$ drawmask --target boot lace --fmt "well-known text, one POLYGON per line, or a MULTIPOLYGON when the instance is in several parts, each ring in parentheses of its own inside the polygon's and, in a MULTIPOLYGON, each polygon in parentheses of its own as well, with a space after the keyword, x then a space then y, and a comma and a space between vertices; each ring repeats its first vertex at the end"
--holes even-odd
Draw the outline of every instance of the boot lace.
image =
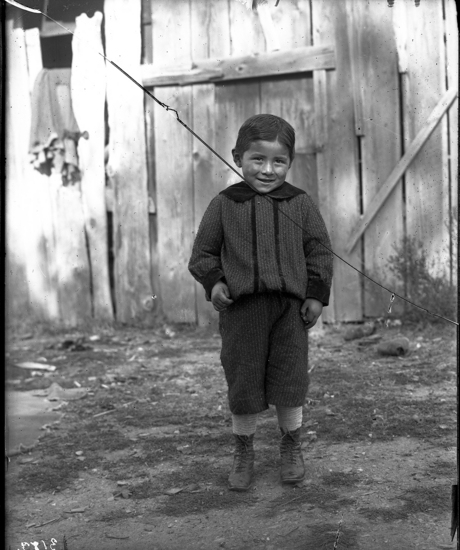
POLYGON ((280 453, 284 459, 285 458, 287 462, 293 465, 297 464, 300 458, 301 446, 300 442, 294 441, 290 434, 287 433, 282 436, 282 439, 280 453))
POLYGON ((250 461, 250 453, 251 447, 250 443, 244 440, 238 439, 239 443, 234 455, 235 459, 235 471, 238 472, 245 470, 247 465, 250 461))

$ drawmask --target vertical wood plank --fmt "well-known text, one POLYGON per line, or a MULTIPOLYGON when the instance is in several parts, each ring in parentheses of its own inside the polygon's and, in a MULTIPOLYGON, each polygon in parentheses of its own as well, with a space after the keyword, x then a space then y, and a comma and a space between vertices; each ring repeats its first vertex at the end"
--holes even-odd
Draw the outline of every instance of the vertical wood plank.
POLYGON ((155 165, 155 129, 154 125, 155 119, 155 114, 154 100, 146 95, 145 100, 146 143, 147 151, 148 196, 149 200, 155 205, 155 212, 149 212, 149 236, 150 258, 150 277, 152 293, 156 297, 152 304, 152 314, 156 316, 160 315, 162 310, 162 304, 160 282, 160 275, 159 271, 160 261, 158 249, 158 216, 155 165))
MULTIPOLYGON (((152 306, 150 276, 148 207, 144 109, 144 93, 115 68, 110 66, 107 71, 107 100, 110 131, 108 172, 113 182, 115 199, 113 216, 114 226, 116 318, 121 321, 130 321, 137 317, 146 320, 150 319, 152 306)), ((141 41, 141 0, 104 0, 106 51, 107 57, 118 64, 134 78, 140 81, 141 41)))
MULTIPOLYGON (((158 250, 158 269, 162 311, 169 320, 175 322, 196 322, 195 283, 187 268, 193 243, 194 219, 194 198, 192 160, 192 136, 175 120, 176 116, 155 104, 153 113, 154 127, 155 170, 158 250)), ((165 66, 172 65, 182 65, 189 67, 191 63, 191 10, 189 0, 178 0, 172 9, 171 3, 166 0, 152 2, 153 60, 154 64, 165 66)), ((154 93, 159 99, 178 111, 182 120, 188 124, 192 125, 192 89, 188 87, 167 87, 154 89, 154 93)))
MULTIPOLYGON (((6 279, 7 312, 13 316, 32 315, 32 317, 53 320, 59 320, 57 288, 50 283, 47 267, 46 250, 46 240, 42 230, 41 213, 38 207, 40 195, 43 191, 36 183, 33 169, 29 162, 28 155, 29 132, 31 120, 31 107, 24 30, 14 25, 13 19, 8 19, 5 26, 6 42, 6 64, 8 68, 6 75, 6 96, 5 125, 8 138, 6 142, 6 279)), ((14 10, 15 18, 19 13, 14 10)))
MULTIPOLYGON (((439 270, 448 264, 448 253, 443 252, 448 248, 449 238, 444 223, 448 216, 446 209, 448 189, 444 168, 447 160, 443 144, 446 144, 447 120, 445 116, 406 173, 406 220, 408 236, 421 241, 430 261, 435 261, 439 270), (441 261, 437 258, 441 251, 441 261)), ((428 2, 421 2, 417 8, 411 3, 406 4, 408 28, 407 32, 408 76, 410 83, 410 97, 405 98, 405 126, 411 129, 415 136, 445 91, 446 87, 445 76, 445 66, 443 42, 443 28, 442 1, 436 0, 428 2)))
POLYGON ((229 13, 229 0, 215 0, 212 2, 201 2, 191 1, 191 57, 193 60, 200 59, 226 57, 230 56, 230 36, 229 13))
MULTIPOLYGON (((163 312, 169 320, 176 322, 196 322, 195 299, 195 284, 187 269, 193 243, 194 209, 191 135, 179 124, 175 121, 175 117, 156 104, 155 109, 155 143, 156 165, 157 197, 159 271, 163 312)), ((166 87, 156 89, 155 94, 159 99, 178 111, 182 120, 191 122, 191 87, 166 87)))
POLYGON ((105 199, 105 164, 104 160, 105 138, 105 122, 104 118, 105 96, 105 60, 94 53, 103 51, 101 36, 102 13, 96 12, 91 19, 85 13, 76 18, 76 28, 72 43, 73 52, 71 85, 73 110, 81 132, 87 132, 89 137, 80 139, 78 146, 82 199, 91 268, 91 280, 94 317, 99 320, 113 320, 113 309, 110 291, 109 278, 107 221, 105 199))
POLYGON ((142 41, 141 39, 142 47, 142 63, 147 64, 152 63, 153 55, 153 41, 152 31, 151 8, 151 0, 142 0, 141 12, 142 28, 142 41))
POLYGON ((235 56, 242 55, 249 55, 266 51, 266 43, 262 27, 257 13, 252 10, 247 8, 238 1, 230 0, 230 28, 231 50, 231 55, 235 56))
MULTIPOLYGON (((345 251, 348 235, 359 215, 359 178, 357 162, 357 144, 354 132, 354 111, 350 80, 351 64, 346 25, 342 25, 346 17, 345 3, 326 0, 312 0, 313 35, 314 45, 334 44, 337 58, 337 69, 327 73, 327 85, 328 125, 328 141, 324 145, 321 161, 318 165, 318 180, 322 195, 327 193, 330 202, 328 227, 331 237, 334 251, 353 265, 360 267, 361 257, 359 250, 347 255, 345 251)), ((354 321, 362 319, 361 283, 358 274, 342 262, 336 259, 333 283, 335 319, 342 321, 354 321)), ((322 211, 326 210, 323 206, 324 202, 320 200, 322 211)))
POLYGON ((279 33, 276 28, 274 22, 272 18, 271 11, 270 7, 265 3, 258 6, 257 12, 262 29, 264 34, 267 52, 272 51, 277 51, 281 49, 280 44, 280 38, 279 33))
POLYGON ((276 8, 273 3, 269 3, 272 17, 275 27, 280 35, 280 49, 283 50, 311 45, 311 21, 310 4, 308 0, 292 0, 288 2, 281 0, 276 8))
POLYGON ((75 326, 82 325, 90 320, 92 316, 92 308, 90 288, 91 286, 89 260, 85 234, 85 221, 83 211, 81 193, 77 185, 62 186, 60 174, 52 174, 49 178, 49 182, 55 216, 55 249, 59 295, 59 303, 62 322, 68 326, 75 326))
MULTIPOLYGON (((449 140, 450 164, 449 176, 450 184, 450 200, 451 218, 450 222, 451 244, 451 276, 455 277, 456 272, 455 257, 453 251, 457 249, 458 245, 458 232, 455 240, 454 224, 458 229, 458 121, 458 98, 448 112, 449 140)), ((445 19, 447 71, 447 80, 449 88, 456 86, 459 81, 459 34, 457 24, 457 14, 456 3, 452 0, 445 0, 445 19)))
POLYGON ((29 89, 31 93, 37 76, 40 71, 43 67, 42 62, 41 48, 39 30, 38 28, 32 28, 25 31, 25 36, 27 59, 29 82, 29 89))
MULTIPOLYGON (((329 111, 328 104, 328 80, 326 70, 319 70, 313 72, 315 120, 314 118, 315 139, 317 148, 316 160, 317 178, 318 204, 327 228, 331 232, 333 201, 329 191, 330 184, 326 178, 330 174, 332 161, 332 156, 329 150, 326 146, 328 142, 329 111)), ((334 285, 332 285, 329 306, 324 309, 321 317, 323 322, 327 322, 331 323, 335 321, 335 296, 334 285)))
MULTIPOLYGON (((194 194, 194 233, 198 230, 199 224, 210 201, 215 196, 222 190, 222 186, 217 175, 219 169, 215 166, 222 161, 215 158, 211 151, 197 140, 193 140, 193 172, 194 194)), ((215 88, 214 84, 192 86, 193 100, 193 127, 202 138, 214 148, 215 144, 215 88)), ((216 329, 218 316, 211 303, 206 300, 203 287, 196 282, 196 306, 198 325, 203 326, 211 326, 216 329)))
MULTIPOLYGON (((398 161, 401 155, 401 138, 399 103, 399 78, 396 47, 392 21, 392 13, 385 0, 376 0, 370 3, 365 0, 348 0, 351 41, 355 43, 358 62, 355 67, 354 81, 359 83, 359 90, 354 89, 359 96, 361 120, 355 122, 361 127, 362 163, 362 203, 364 212, 398 161)), ((390 283, 394 282, 387 267, 388 257, 394 253, 393 245, 399 245, 403 236, 403 216, 402 187, 400 183, 382 207, 364 234, 364 259, 366 272, 390 283)), ((388 303, 388 293, 371 283, 365 283, 364 312, 366 316, 373 317, 382 316, 388 303)))
POLYGON ((190 66, 191 56, 191 37, 190 14, 190 0, 175 0, 173 5, 169 0, 153 0, 152 5, 153 60, 154 64, 163 65, 168 65, 176 67, 181 65, 190 66))

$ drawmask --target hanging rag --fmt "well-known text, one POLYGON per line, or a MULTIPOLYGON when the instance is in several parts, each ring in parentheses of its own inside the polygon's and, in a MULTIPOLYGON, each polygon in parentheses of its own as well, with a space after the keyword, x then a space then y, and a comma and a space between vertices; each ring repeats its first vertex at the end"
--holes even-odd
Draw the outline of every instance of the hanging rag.
POLYGON ((78 163, 77 143, 81 134, 72 109, 70 81, 71 75, 71 69, 42 69, 36 79, 32 95, 32 115, 29 151, 33 165, 39 172, 48 175, 52 173, 61 173, 63 185, 74 184, 80 180, 80 174, 78 163))

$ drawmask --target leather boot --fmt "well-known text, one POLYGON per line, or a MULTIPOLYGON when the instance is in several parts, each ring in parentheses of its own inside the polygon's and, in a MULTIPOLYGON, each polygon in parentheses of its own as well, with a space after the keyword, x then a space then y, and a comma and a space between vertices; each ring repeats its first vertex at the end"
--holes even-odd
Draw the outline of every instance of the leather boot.
POLYGON ((228 478, 229 488, 230 490, 239 491, 246 491, 250 487, 252 480, 254 465, 254 455, 255 457, 253 442, 254 434, 247 436, 234 434, 235 442, 235 448, 233 466, 228 478))
POLYGON ((301 447, 300 438, 301 428, 291 432, 281 428, 281 433, 282 435, 280 447, 281 465, 281 479, 283 483, 290 484, 294 484, 303 480, 305 475, 305 469, 301 447))

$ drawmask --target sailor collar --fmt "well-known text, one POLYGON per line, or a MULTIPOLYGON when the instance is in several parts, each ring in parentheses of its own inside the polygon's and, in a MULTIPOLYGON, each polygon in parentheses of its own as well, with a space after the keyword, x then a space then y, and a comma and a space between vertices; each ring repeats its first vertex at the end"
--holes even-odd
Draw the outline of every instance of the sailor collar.
MULTIPOLYGON (((254 196, 259 194, 243 181, 242 181, 231 186, 220 192, 220 194, 225 196, 236 202, 245 202, 253 198, 254 196)), ((288 200, 301 194, 305 194, 306 192, 292 185, 285 181, 281 186, 268 193, 260 194, 276 200, 288 200)))

